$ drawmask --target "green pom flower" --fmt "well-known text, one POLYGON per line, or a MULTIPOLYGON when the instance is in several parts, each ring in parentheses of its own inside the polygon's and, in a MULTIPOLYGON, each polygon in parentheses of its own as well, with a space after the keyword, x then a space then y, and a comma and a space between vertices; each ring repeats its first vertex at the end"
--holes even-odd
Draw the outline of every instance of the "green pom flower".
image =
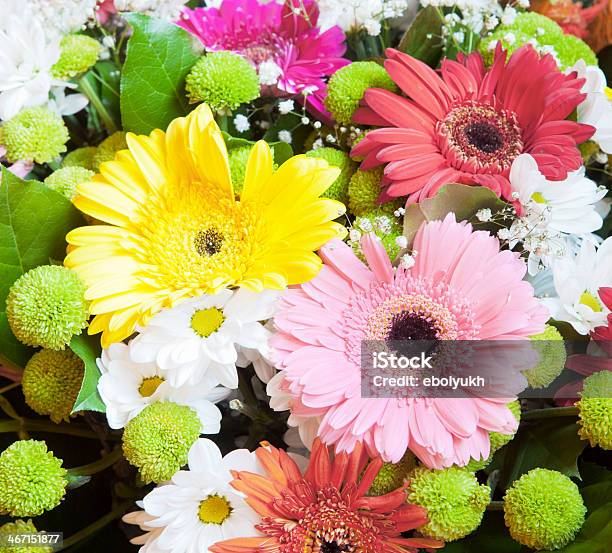
POLYGON ((395 259, 402 248, 397 240, 402 234, 402 229, 394 216, 390 216, 380 212, 370 212, 356 219, 353 224, 353 228, 350 233, 348 242, 357 256, 363 260, 365 259, 361 250, 360 241, 361 236, 372 231, 381 241, 391 260, 395 259))
POLYGON ((561 373, 565 367, 566 357, 566 351, 562 336, 554 326, 550 325, 546 325, 544 332, 530 337, 533 342, 534 349, 538 352, 540 359, 539 363, 535 367, 523 372, 531 388, 545 388, 551 384, 561 373))
POLYGON ((367 495, 374 496, 380 496, 389 493, 402 487, 409 474, 416 466, 416 457, 408 450, 398 463, 384 463, 371 486, 367 495))
POLYGON ((215 111, 236 109, 240 105, 251 101, 259 97, 260 86, 257 72, 250 62, 240 55, 226 51, 220 51, 207 54, 200 59, 192 68, 186 79, 186 89, 191 103, 205 102, 215 111))
POLYGON ((368 88, 382 88, 392 91, 396 91, 396 86, 384 68, 380 65, 371 61, 358 61, 344 67, 334 73, 328 82, 328 94, 325 100, 325 106, 337 122, 343 124, 349 124, 352 120, 353 115, 368 88))
POLYGON ((94 176, 94 172, 82 167, 73 166, 59 169, 50 175, 44 180, 44 184, 48 187, 60 193, 70 200, 74 198, 76 192, 76 188, 79 183, 89 181, 94 176))
POLYGON ((233 148, 228 152, 228 157, 231 177, 235 195, 238 195, 242 192, 248 159, 252 148, 251 146, 241 146, 243 147, 233 148))
POLYGON ((479 484, 474 474, 461 468, 452 467, 444 470, 431 470, 423 468, 416 468, 410 475, 410 484, 408 490, 408 502, 419 505, 426 509, 429 520, 427 524, 419 528, 419 532, 428 537, 448 541, 453 541, 461 538, 471 533, 479 526, 490 499, 490 490, 488 486, 479 484))
POLYGON ((564 33, 562 28, 555 22, 543 15, 533 12, 523 12, 518 14, 512 24, 498 26, 495 31, 480 42, 479 49, 487 64, 492 64, 495 48, 499 41, 510 54, 529 42, 539 53, 553 55, 562 69, 573 66, 578 60, 583 59, 587 65, 597 65, 597 59, 595 54, 584 41, 573 35, 564 33))
MULTIPOLYGON (((488 458, 480 460, 472 459, 465 468, 471 472, 475 472, 484 468, 489 465, 495 452, 508 443, 514 438, 514 434, 504 434, 496 432, 489 432, 490 444, 490 453, 488 458)), ((520 422, 521 416, 521 408, 519 400, 516 400, 506 405, 511 411, 518 422, 520 422)))
POLYGON ((67 153, 63 160, 62 159, 61 167, 81 167, 93 171, 97 170, 96 169, 93 159, 97 151, 97 147, 82 147, 67 153))
POLYGON ((93 171, 99 171, 100 165, 105 162, 114 160, 117 152, 128 148, 126 137, 127 132, 121 131, 117 131, 101 142, 93 156, 93 171))
POLYGON ((9 324, 14 334, 22 343, 36 347, 40 346, 56 350, 64 349, 74 335, 78 334, 87 325, 88 307, 84 297, 86 286, 74 271, 61 266, 42 266, 31 270, 20 277, 11 287, 7 300, 7 315, 9 324))
POLYGON ((597 445, 606 450, 612 450, 612 371, 600 371, 591 375, 584 380, 580 401, 576 404, 579 410, 579 434, 582 439, 588 440, 593 447, 597 445))
POLYGON ((371 212, 380 212, 391 217, 396 210, 404 204, 401 199, 382 204, 377 203, 381 191, 380 184, 383 174, 383 168, 379 167, 368 171, 357 170, 353 174, 350 179, 348 186, 348 206, 351 213, 356 216, 361 216, 371 212))
POLYGON ((101 50, 101 46, 99 42, 89 36, 78 34, 71 34, 63 37, 60 44, 60 58, 51 69, 53 77, 63 80, 67 80, 86 71, 96 63, 99 57, 101 50))
POLYGON ((24 369, 22 381, 22 387, 26 402, 37 414, 50 416, 53 422, 58 423, 64 420, 68 421, 83 380, 84 370, 84 362, 69 349, 61 351, 43 349, 33 355, 24 369))
POLYGON ((6 156, 8 161, 12 163, 20 160, 33 161, 37 163, 46 163, 51 161, 67 150, 65 145, 69 138, 69 133, 61 117, 51 110, 41 107, 36 107, 23 110, 0 127, 0 142, 7 148, 6 156))
POLYGON ((38 532, 31 519, 26 521, 19 519, 12 522, 5 523, 0 528, 0 542, 7 544, 0 546, 1 553, 51 553, 54 548, 45 546, 22 544, 12 544, 8 541, 11 536, 26 534, 35 534, 38 532))
POLYGON ((315 150, 312 150, 306 153, 307 157, 323 159, 331 166, 340 168, 341 172, 337 179, 331 185, 321 196, 336 200, 346 205, 348 198, 348 187, 350 178, 355 171, 357 165, 344 151, 329 147, 322 147, 315 150))
POLYGON ((556 471, 540 468, 536 468, 525 474, 507 490, 504 499, 505 522, 514 540, 533 549, 540 550, 552 550, 561 548, 571 541, 582 526, 585 517, 586 509, 577 486, 566 476, 556 471))
POLYGON ((196 412, 187 406, 181 405, 171 402, 157 402, 148 406, 125 426, 123 437, 123 449, 126 459, 133 465, 139 468, 142 479, 146 482, 158 482, 169 480, 187 461, 187 455, 190 448, 200 435, 200 421, 196 412))
POLYGON ((67 472, 62 466, 62 461, 54 456, 52 452, 48 451, 45 442, 34 440, 20 440, 10 445, 0 456, 0 513, 16 517, 31 516, 37 516, 59 505, 64 495, 67 482, 65 478, 67 472))

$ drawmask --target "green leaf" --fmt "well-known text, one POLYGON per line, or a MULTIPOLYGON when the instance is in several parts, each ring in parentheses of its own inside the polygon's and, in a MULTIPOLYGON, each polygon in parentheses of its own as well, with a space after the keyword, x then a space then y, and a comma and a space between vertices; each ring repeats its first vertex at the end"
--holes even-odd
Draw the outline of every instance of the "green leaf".
POLYGON ((414 57, 433 67, 437 66, 442 54, 443 41, 442 38, 442 19, 437 9, 431 5, 420 11, 415 19, 402 38, 398 46, 398 50, 414 57))
POLYGON ((283 130, 288 130, 292 136, 292 140, 291 144, 295 151, 305 151, 304 145, 309 135, 313 132, 311 126, 301 124, 301 116, 295 113, 289 113, 279 117, 266 132, 262 138, 270 144, 276 144, 279 138, 279 132, 283 130))
POLYGON ((157 128, 164 130, 173 119, 186 115, 189 109, 184 87, 185 79, 189 71, 199 57, 195 39, 186 31, 174 24, 139 14, 129 14, 125 16, 133 29, 133 34, 128 43, 127 52, 121 79, 121 113, 124 130, 142 134, 147 134, 157 128))
POLYGON ((484 187, 459 184, 447 184, 439 190, 435 196, 424 200, 417 204, 413 204, 407 207, 404 218, 404 235, 408 240, 410 246, 422 222, 436 220, 441 220, 449 213, 454 213, 458 221, 469 220, 477 230, 494 230, 493 225, 481 223, 475 219, 475 213, 481 209, 489 208, 494 215, 509 205, 501 200, 489 189, 484 187))
MULTIPOLYGON (((293 150, 290 144, 280 141, 268 143, 272 150, 274 161, 276 164, 280 165, 293 156, 293 150)), ((230 134, 223 132, 223 136, 229 153, 233 149, 248 146, 253 146, 256 142, 243 138, 231 136, 230 134)))
POLYGON ((540 420, 533 424, 522 426, 514 439, 508 444, 502 471, 500 483, 506 488, 516 479, 536 467, 540 467, 558 471, 570 477, 581 478, 577 465, 577 459, 586 446, 587 442, 580 439, 578 432, 578 427, 574 418, 554 418, 556 419, 540 420))
POLYGON ((68 199, 37 181, 23 181, 2 167, 2 177, 0 186, 0 356, 6 365, 16 367, 24 367, 34 351, 19 342, 10 330, 6 313, 6 300, 11 286, 22 274, 40 265, 49 264, 51 259, 60 260, 64 259, 66 247, 65 236, 68 231, 85 223, 81 215, 68 199))
POLYGON ((92 411, 105 412, 106 408, 97 390, 97 384, 100 377, 100 372, 95 361, 100 355, 101 349, 99 336, 89 336, 86 330, 80 335, 76 336, 71 340, 70 347, 75 354, 82 359, 85 365, 85 371, 82 385, 72 410, 72 412, 85 411, 92 411))

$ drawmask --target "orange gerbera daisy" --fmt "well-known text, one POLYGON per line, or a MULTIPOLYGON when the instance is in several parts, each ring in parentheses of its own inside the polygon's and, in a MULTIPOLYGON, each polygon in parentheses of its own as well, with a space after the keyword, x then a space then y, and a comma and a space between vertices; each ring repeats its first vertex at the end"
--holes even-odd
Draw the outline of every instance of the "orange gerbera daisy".
POLYGON ((246 495, 246 502, 263 517, 256 528, 264 535, 226 540, 209 547, 211 552, 216 553, 402 553, 414 552, 419 547, 438 548, 444 546, 443 542, 422 537, 403 537, 401 533, 417 528, 427 523, 426 511, 421 507, 406 503, 405 486, 383 496, 371 497, 366 495, 382 464, 381 458, 370 460, 360 443, 350 454, 344 453, 335 456, 317 439, 313 446, 310 462, 304 474, 293 459, 284 451, 264 443, 255 453, 267 476, 242 471, 233 473, 233 487, 246 495))

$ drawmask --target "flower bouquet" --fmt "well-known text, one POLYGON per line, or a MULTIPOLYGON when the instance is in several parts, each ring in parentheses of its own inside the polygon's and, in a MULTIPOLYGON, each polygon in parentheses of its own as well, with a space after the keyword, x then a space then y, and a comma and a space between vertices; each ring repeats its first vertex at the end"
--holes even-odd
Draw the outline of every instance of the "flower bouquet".
POLYGON ((598 31, 610 16, 606 2, 457 0, 218 0, 207 2, 176 0, 0 0, 0 439, 0 552, 137 551, 144 553, 369 553, 545 551, 605 553, 612 542, 610 456, 612 445, 612 241, 609 190, 612 179, 612 106, 610 49, 598 31))

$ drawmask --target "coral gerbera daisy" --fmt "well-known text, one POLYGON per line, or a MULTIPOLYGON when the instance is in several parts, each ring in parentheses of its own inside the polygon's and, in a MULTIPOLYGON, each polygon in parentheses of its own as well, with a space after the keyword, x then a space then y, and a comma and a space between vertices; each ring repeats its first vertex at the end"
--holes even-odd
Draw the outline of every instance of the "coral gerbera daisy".
POLYGON ((261 521, 254 526, 263 536, 231 539, 219 542, 209 548, 212 553, 244 553, 248 552, 285 553, 301 553, 306 551, 320 553, 344 552, 377 553, 413 553, 418 547, 439 548, 444 542, 422 537, 403 537, 401 533, 414 529, 427 523, 426 511, 421 507, 406 503, 406 492, 403 486, 383 496, 371 497, 366 495, 382 465, 380 458, 370 461, 363 447, 359 443, 350 455, 344 453, 334 456, 318 439, 314 444, 309 464, 303 474, 298 465, 286 452, 265 444, 256 451, 257 459, 266 472, 265 476, 243 471, 235 471, 232 486, 246 496, 246 503, 261 515, 261 521))
POLYGON ((127 134, 128 150, 119 151, 114 161, 104 163, 91 181, 79 184, 74 202, 80 210, 106 224, 77 228, 66 236, 71 248, 64 264, 76 271, 87 285, 86 298, 90 301, 90 313, 96 316, 89 327, 91 334, 102 332, 103 347, 128 337, 137 325, 144 326, 156 312, 184 298, 213 293, 230 286, 240 286, 258 292, 264 289, 278 289, 312 279, 322 263, 313 251, 328 240, 346 232, 344 227, 331 221, 344 213, 344 206, 336 201, 319 197, 337 178, 339 171, 322 160, 296 155, 274 171, 270 147, 263 140, 254 146, 248 161, 243 189, 239 200, 235 199, 224 140, 208 106, 202 105, 187 117, 174 120, 165 132, 156 129, 149 137, 127 134))
POLYGON ((353 150, 354 156, 365 156, 361 169, 366 170, 384 163, 383 197, 408 196, 409 204, 432 196, 446 183, 480 184, 509 200, 511 192, 508 176, 513 161, 520 153, 530 153, 544 176, 550 180, 564 180, 569 172, 579 168, 583 162, 577 145, 588 139, 594 132, 593 126, 565 120, 586 97, 580 90, 585 81, 574 74, 560 73, 551 55, 540 56, 530 44, 513 53, 506 64, 507 53, 498 47, 492 66, 486 71, 480 52, 475 52, 456 61, 445 59, 441 67, 441 76, 421 61, 392 49, 387 50, 386 70, 408 99, 387 90, 373 88, 366 91, 363 106, 355 114, 354 121, 386 128, 372 130, 353 150))
POLYGON ((178 24, 197 37, 208 51, 229 50, 242 55, 251 61, 257 69, 264 93, 279 96, 309 94, 309 103, 319 110, 323 110, 322 100, 326 89, 325 78, 350 62, 342 57, 346 49, 345 36, 340 27, 334 26, 323 32, 318 28, 319 8, 314 0, 288 0, 283 3, 274 2, 262 3, 257 0, 223 0, 218 8, 185 8, 178 24))
POLYGON ((315 279, 285 293, 279 303, 274 322, 276 333, 271 339, 272 359, 285 376, 282 387, 292 395, 291 410, 301 416, 323 417, 317 434, 340 451, 350 451, 362 440, 370 451, 378 453, 387 461, 398 462, 409 447, 429 468, 443 468, 454 464, 465 466, 471 457, 475 459, 488 458, 490 446, 488 432, 515 433, 518 421, 506 405, 510 399, 498 397, 413 397, 363 398, 361 391, 361 346, 364 340, 508 340, 523 339, 543 331, 548 314, 535 298, 531 284, 523 280, 527 266, 515 252, 500 251, 498 240, 485 231, 473 231, 470 224, 456 221, 452 213, 443 220, 424 223, 415 237, 414 248, 418 253, 413 266, 394 269, 382 243, 370 234, 363 236, 361 246, 369 267, 365 266, 345 243, 334 239, 320 250, 325 266, 315 279))

